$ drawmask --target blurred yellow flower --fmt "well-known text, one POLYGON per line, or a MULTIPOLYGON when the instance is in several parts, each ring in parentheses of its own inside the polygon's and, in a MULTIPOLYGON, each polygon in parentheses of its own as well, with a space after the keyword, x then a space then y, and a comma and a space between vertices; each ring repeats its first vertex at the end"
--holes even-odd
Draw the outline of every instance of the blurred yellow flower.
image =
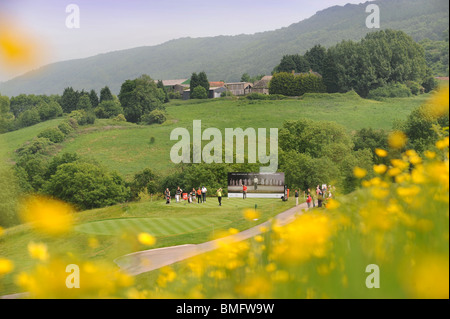
POLYGON ((413 298, 426 299, 449 299, 449 260, 448 255, 426 255, 420 257, 417 262, 411 269, 406 268, 406 273, 404 279, 405 285, 413 298))
POLYGON ((30 242, 28 245, 28 251, 30 255, 33 259, 36 259, 41 261, 45 261, 49 259, 49 255, 47 247, 44 243, 38 243, 30 242))
POLYGON ((446 87, 441 88, 435 93, 433 98, 425 104, 424 108, 424 112, 433 119, 435 120, 441 117, 449 112, 449 86, 444 86, 446 87))
POLYGON ((339 202, 333 199, 330 199, 326 205, 326 208, 330 210, 334 210, 340 207, 342 205, 339 202))
POLYGON ((406 134, 400 131, 395 131, 391 133, 388 138, 388 143, 391 148, 396 149, 401 149, 405 146, 407 142, 407 139, 406 134))
POLYGON ((374 165, 373 169, 375 173, 382 175, 383 174, 387 171, 388 167, 386 165, 382 164, 378 165, 374 165))
POLYGON ((434 159, 436 156, 436 152, 430 151, 428 150, 424 152, 424 155, 429 159, 434 159))
POLYGON ((150 246, 154 245, 156 242, 156 238, 150 234, 146 233, 143 232, 138 235, 138 240, 141 244, 145 245, 150 246))
POLYGON ((386 157, 388 156, 388 152, 385 150, 377 148, 376 150, 375 148, 375 151, 376 155, 382 158, 386 157))
POLYGON ((244 218, 250 221, 257 219, 260 217, 260 213, 257 211, 253 209, 246 209, 244 212, 244 218))
POLYGON ((442 150, 449 147, 449 137, 446 137, 446 138, 437 142, 436 143, 436 147, 441 150, 442 150))
POLYGON ((3 228, 0 226, 0 236, 3 236, 5 232, 3 228))
POLYGON ((0 276, 10 273, 14 269, 14 265, 12 261, 8 259, 2 258, 0 256, 0 276))
POLYGON ((364 169, 359 167, 355 167, 353 171, 355 177, 359 178, 360 179, 364 178, 367 174, 367 170, 364 169))
POLYGON ((21 206, 20 215, 23 221, 31 223, 37 230, 50 235, 60 235, 69 231, 70 231, 73 223, 73 216, 74 210, 72 206, 61 201, 43 196, 37 195, 28 197, 23 201, 21 206))

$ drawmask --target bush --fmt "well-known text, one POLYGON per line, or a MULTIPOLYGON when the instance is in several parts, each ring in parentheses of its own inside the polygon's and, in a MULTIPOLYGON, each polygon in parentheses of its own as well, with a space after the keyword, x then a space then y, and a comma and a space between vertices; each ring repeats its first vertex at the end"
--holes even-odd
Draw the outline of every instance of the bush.
POLYGON ((386 85, 370 91, 367 97, 369 99, 377 100, 379 101, 388 98, 400 98, 409 97, 412 95, 411 91, 405 84, 397 83, 391 83, 386 85))
POLYGON ((120 114, 116 116, 113 120, 119 122, 126 122, 126 119, 124 115, 122 114, 120 114))
POLYGON ((130 194, 129 188, 125 186, 124 180, 116 173, 110 173, 103 168, 90 163, 74 162, 59 166, 56 172, 43 187, 44 193, 54 196, 60 199, 73 204, 84 210, 103 207, 113 205, 120 202, 124 202, 129 198, 130 194))
POLYGON ((182 94, 180 92, 176 91, 170 91, 172 92, 168 92, 168 96, 170 100, 175 99, 182 99, 182 94))
POLYGON ((164 112, 160 110, 155 110, 151 112, 142 116, 142 122, 149 125, 154 124, 161 124, 165 122, 166 121, 166 117, 164 112))
POLYGON ((41 120, 38 110, 36 108, 32 108, 34 109, 24 111, 24 112, 19 115, 18 119, 19 125, 17 126, 22 127, 26 127, 34 125, 40 122, 41 120))
POLYGON ((92 112, 88 112, 84 110, 75 110, 77 111, 72 111, 69 115, 69 117, 75 119, 79 125, 84 126, 82 125, 94 124, 95 122, 95 114, 92 112))
POLYGON ((44 153, 45 150, 47 146, 48 146, 53 143, 47 138, 36 138, 30 142, 26 143, 15 151, 17 153, 19 157, 24 157, 40 153, 44 153))
POLYGON ((265 94, 257 93, 252 93, 248 95, 245 97, 249 100, 268 100, 269 98, 269 96, 265 94))
POLYGON ((208 93, 205 88, 201 86, 196 86, 198 87, 195 87, 191 95, 191 98, 194 99, 207 99, 208 97, 208 93))
POLYGON ((423 94, 425 89, 418 83, 413 81, 408 81, 406 84, 410 90, 413 95, 416 95, 423 94))
POLYGON ((65 138, 65 134, 58 128, 49 128, 39 133, 38 138, 46 138, 50 140, 51 142, 55 143, 59 143, 63 142, 65 138))
POLYGON ((426 78, 422 84, 425 90, 425 93, 429 93, 430 92, 438 87, 438 81, 432 76, 430 76, 426 78))
POLYGON ((70 134, 74 130, 72 126, 66 121, 67 122, 63 122, 58 125, 58 129, 64 134, 66 135, 70 134))
POLYGON ((94 111, 97 118, 112 118, 118 116, 119 114, 123 114, 123 109, 120 104, 121 103, 117 100, 109 100, 101 102, 97 107, 96 107, 94 111))

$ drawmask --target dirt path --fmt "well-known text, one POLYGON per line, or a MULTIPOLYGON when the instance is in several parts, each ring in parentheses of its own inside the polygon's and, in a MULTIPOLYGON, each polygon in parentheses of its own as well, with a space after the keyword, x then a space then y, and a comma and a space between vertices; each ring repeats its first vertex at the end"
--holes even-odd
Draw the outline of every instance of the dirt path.
MULTIPOLYGON (((218 240, 216 240, 194 245, 185 245, 162 248, 138 252, 126 255, 115 259, 114 262, 124 271, 131 275, 137 275, 167 266, 175 263, 216 249, 218 240)), ((264 223, 246 230, 237 234, 226 237, 226 240, 233 242, 239 242, 253 237, 261 233, 260 228, 263 226, 270 227, 271 220, 264 223)), ((307 208, 307 204, 305 203, 281 213, 274 218, 281 226, 288 224, 294 220, 296 214, 300 213, 307 208)))

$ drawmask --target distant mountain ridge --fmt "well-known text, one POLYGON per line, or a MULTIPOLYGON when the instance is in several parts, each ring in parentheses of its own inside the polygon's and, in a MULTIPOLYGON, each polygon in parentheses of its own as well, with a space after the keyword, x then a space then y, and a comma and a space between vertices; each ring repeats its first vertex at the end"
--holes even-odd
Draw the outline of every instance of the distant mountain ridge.
MULTIPOLYGON (((364 25, 368 14, 364 11, 369 2, 358 5, 348 4, 344 6, 334 6, 318 12, 310 18, 281 29, 248 35, 207 37, 203 38, 183 38, 169 41, 160 45, 148 47, 141 47, 102 54, 87 58, 54 63, 0 84, 0 94, 14 96, 22 93, 31 94, 62 94, 64 88, 71 86, 75 89, 94 89, 98 91, 107 84, 116 95, 119 91, 121 84, 128 79, 133 79, 145 73, 156 79, 166 79, 187 78, 194 72, 205 71, 211 81, 238 81, 243 73, 256 74, 269 74, 278 63, 284 54, 303 53, 317 43, 327 47, 343 40, 358 40, 376 29, 369 29, 364 25)), ((370 2, 379 5, 381 14, 381 28, 403 30, 417 41, 427 38, 438 41, 448 28, 449 14, 449 5, 447 0, 379 0, 370 2)))

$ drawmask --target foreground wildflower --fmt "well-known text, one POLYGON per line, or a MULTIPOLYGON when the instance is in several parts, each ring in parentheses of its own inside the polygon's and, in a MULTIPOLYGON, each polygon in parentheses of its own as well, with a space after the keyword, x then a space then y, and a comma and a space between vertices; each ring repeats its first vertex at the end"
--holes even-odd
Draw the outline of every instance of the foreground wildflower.
POLYGON ((51 235, 60 235, 66 233, 72 229, 74 208, 70 205, 61 201, 43 196, 29 196, 22 202, 20 214, 24 222, 32 223, 30 224, 39 231, 51 235))

